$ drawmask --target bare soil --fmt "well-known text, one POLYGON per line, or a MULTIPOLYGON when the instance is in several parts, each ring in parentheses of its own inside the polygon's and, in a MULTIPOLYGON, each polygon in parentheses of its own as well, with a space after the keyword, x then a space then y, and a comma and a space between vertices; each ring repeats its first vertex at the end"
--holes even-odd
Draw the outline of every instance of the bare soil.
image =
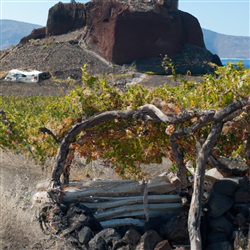
MULTIPOLYGON (((1 205, 0 216, 0 243, 1 249, 15 249, 19 250, 24 249, 51 249, 55 250, 72 249, 71 245, 61 238, 54 236, 44 234, 41 229, 38 220, 39 212, 41 207, 33 202, 32 198, 36 192, 36 185, 42 181, 50 180, 53 169, 54 159, 49 160, 43 165, 36 164, 33 160, 24 155, 16 154, 8 151, 0 150, 0 189, 1 205)), ((76 157, 72 165, 71 172, 71 180, 84 179, 88 180, 119 179, 111 167, 105 165, 100 162, 93 162, 87 165, 84 159, 76 157)), ((162 165, 158 165, 144 166, 144 171, 153 177, 167 170, 166 167, 170 165, 169 161, 165 159, 162 165)))
MULTIPOLYGON (((53 160, 48 161, 45 165, 39 165, 29 158, 23 155, 17 154, 8 151, 0 150, 0 193, 1 197, 0 224, 0 249, 15 249, 19 250, 24 249, 51 249, 55 250, 68 249, 72 249, 72 245, 70 246, 61 238, 44 234, 40 227, 38 219, 40 208, 39 204, 35 204, 32 199, 33 196, 36 192, 36 184, 50 179, 53 167, 53 160)), ((72 172, 72 177, 84 179, 84 177, 89 179, 100 178, 118 178, 112 170, 100 164, 93 163, 83 170, 84 161, 80 159, 74 163, 75 167, 72 172)))
POLYGON ((1 202, 0 219, 1 217, 0 232, 0 243, 1 249, 66 249, 66 245, 62 241, 44 234, 41 230, 37 219, 39 208, 32 206, 32 196, 34 192, 34 188, 37 182, 47 179, 48 175, 48 172, 42 170, 41 166, 36 165, 33 161, 21 155, 16 155, 10 152, 1 150, 0 155, 0 180, 1 202))
POLYGON ((68 84, 62 82, 58 83, 51 81, 44 81, 36 83, 29 83, 17 82, 3 81, 4 80, 0 81, 0 95, 5 96, 12 96, 10 95, 17 96, 59 96, 63 94, 65 94, 73 87, 68 84))

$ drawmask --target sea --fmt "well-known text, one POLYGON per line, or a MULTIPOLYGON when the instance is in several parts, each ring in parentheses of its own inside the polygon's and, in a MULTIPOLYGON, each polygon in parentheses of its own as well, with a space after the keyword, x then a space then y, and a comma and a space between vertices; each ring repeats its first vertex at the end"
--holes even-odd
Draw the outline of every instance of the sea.
POLYGON ((237 62, 242 61, 243 65, 247 68, 250 68, 250 59, 236 59, 228 58, 224 58, 222 59, 221 57, 221 61, 224 66, 226 66, 229 62, 234 63, 239 63, 237 62))

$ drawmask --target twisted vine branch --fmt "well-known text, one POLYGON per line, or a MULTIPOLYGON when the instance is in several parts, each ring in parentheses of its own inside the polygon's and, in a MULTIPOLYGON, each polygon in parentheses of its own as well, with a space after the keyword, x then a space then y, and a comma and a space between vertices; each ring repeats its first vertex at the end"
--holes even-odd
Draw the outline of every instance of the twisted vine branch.
POLYGON ((237 116, 244 111, 249 110, 250 104, 250 96, 248 96, 232 103, 218 111, 211 110, 201 111, 185 111, 179 114, 173 115, 167 115, 155 106, 151 104, 144 105, 136 110, 120 111, 107 111, 96 115, 74 125, 67 133, 62 141, 56 158, 56 162, 52 176, 52 182, 55 192, 59 186, 60 188, 60 178, 63 173, 69 151, 70 144, 74 141, 79 133, 84 130, 99 125, 104 122, 116 119, 126 119, 131 118, 147 120, 152 120, 156 122, 162 122, 166 124, 180 124, 193 118, 197 120, 189 127, 182 126, 174 131, 170 137, 171 146, 175 157, 178 164, 182 170, 185 169, 185 165, 183 161, 183 153, 179 149, 177 141, 178 137, 195 133, 200 128, 208 124, 211 124, 211 129, 208 136, 197 152, 196 167, 197 165, 194 181, 194 191, 191 202, 188 221, 189 223, 189 232, 191 245, 191 249, 202 249, 202 243, 200 233, 200 225, 202 198, 203 192, 202 188, 204 180, 205 170, 208 159, 221 133, 224 123, 237 116))
POLYGON ((183 162, 182 158, 181 153, 176 151, 176 140, 175 140, 177 136, 182 136, 194 133, 195 131, 209 123, 216 122, 223 122, 227 117, 250 103, 249 97, 235 102, 229 105, 223 109, 217 112, 213 110, 197 111, 185 111, 179 114, 173 115, 168 115, 164 114, 161 110, 152 104, 148 104, 138 108, 137 110, 115 111, 107 111, 93 116, 74 125, 66 134, 62 141, 56 158, 56 162, 52 176, 53 185, 58 186, 60 185, 60 178, 63 173, 65 164, 69 151, 70 144, 75 141, 77 135, 82 131, 91 128, 100 124, 104 122, 116 119, 127 119, 133 117, 137 119, 150 120, 157 122, 162 122, 166 124, 179 124, 189 120, 193 118, 197 118, 197 121, 192 124, 189 128, 182 127, 174 132, 171 138, 172 145, 175 157, 179 165, 183 162))

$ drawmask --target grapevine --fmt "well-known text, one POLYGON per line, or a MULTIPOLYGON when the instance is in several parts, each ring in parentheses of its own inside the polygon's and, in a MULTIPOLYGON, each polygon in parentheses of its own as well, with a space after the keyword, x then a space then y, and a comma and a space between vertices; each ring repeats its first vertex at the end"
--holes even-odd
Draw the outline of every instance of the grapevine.
MULTIPOLYGON (((48 157, 56 156, 59 145, 65 135, 74 124, 106 111, 119 110, 123 111, 130 110, 135 110, 144 105, 151 103, 170 116, 177 115, 183 112, 191 111, 196 112, 204 110, 220 110, 231 103, 248 96, 250 92, 250 72, 239 63, 238 65, 230 64, 226 67, 219 68, 215 75, 206 75, 203 82, 190 81, 185 78, 181 79, 181 84, 173 88, 166 85, 152 89, 148 89, 140 85, 130 85, 125 91, 111 85, 104 79, 89 75, 85 66, 83 70, 82 86, 77 86, 67 95, 56 97, 24 97, 2 96, 0 100, 2 109, 0 124, 0 144, 2 148, 7 148, 22 153, 28 153, 38 160, 43 161, 48 157), (53 139, 49 134, 41 132, 41 128, 46 128, 52 132, 58 140, 53 139)), ((171 125, 158 122, 132 118, 128 119, 117 119, 103 123, 99 126, 82 131, 72 143, 71 148, 89 161, 100 158, 110 162, 114 167, 116 172, 125 178, 142 178, 144 174, 139 167, 143 163, 149 164, 153 162, 160 163, 163 157, 169 157, 174 163, 175 159, 170 144, 170 138, 175 132, 185 128, 192 128, 199 118, 195 116, 176 125, 171 125)), ((229 157, 239 157, 247 160, 249 128, 250 121, 249 114, 249 109, 246 108, 231 120, 226 122, 217 143, 215 153, 229 157)), ((195 145, 197 141, 202 143, 209 133, 212 124, 208 123, 192 133, 174 137, 179 146, 179 150, 183 152, 184 162, 196 158, 195 145)))

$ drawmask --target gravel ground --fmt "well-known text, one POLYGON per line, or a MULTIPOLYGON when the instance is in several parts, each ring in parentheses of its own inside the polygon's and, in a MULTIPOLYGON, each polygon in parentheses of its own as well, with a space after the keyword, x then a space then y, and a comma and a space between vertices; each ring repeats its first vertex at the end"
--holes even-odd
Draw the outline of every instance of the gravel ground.
MULTIPOLYGON (((42 166, 37 164, 29 158, 19 154, 13 154, 12 152, 1 150, 0 153, 0 195, 1 199, 0 204, 0 249, 9 249, 13 250, 30 249, 46 249, 61 250, 72 249, 72 245, 70 245, 61 238, 44 234, 41 229, 37 218, 40 210, 39 204, 32 204, 32 198, 36 191, 36 184, 51 179, 51 175, 53 168, 53 160, 48 161, 42 166)), ((120 179, 110 167, 106 166, 99 162, 93 162, 86 166, 84 159, 76 157, 71 168, 71 180, 76 179, 97 180, 120 179)), ((164 159, 163 164, 159 165, 153 164, 149 166, 143 166, 144 171, 148 173, 148 175, 153 177, 167 170, 165 166, 170 166, 169 160, 164 159)))

